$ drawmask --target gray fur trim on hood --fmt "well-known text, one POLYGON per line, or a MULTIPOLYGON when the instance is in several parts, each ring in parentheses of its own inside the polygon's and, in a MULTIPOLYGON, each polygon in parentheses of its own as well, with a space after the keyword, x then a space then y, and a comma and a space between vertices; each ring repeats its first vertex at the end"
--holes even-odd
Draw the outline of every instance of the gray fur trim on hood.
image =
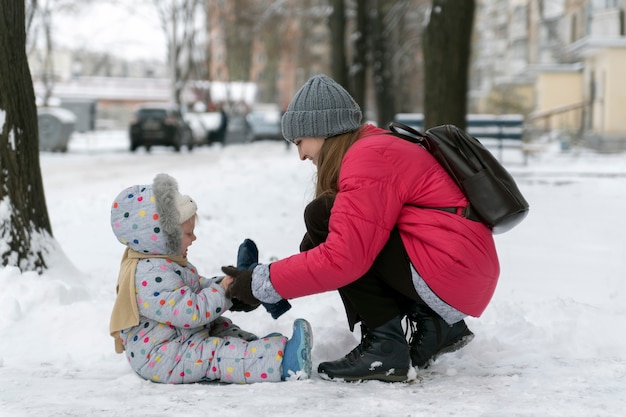
POLYGON ((175 179, 167 174, 161 173, 156 176, 153 181, 152 189, 161 226, 166 237, 166 246, 170 254, 180 254, 182 246, 182 232, 179 220, 180 216, 176 204, 177 200, 180 195, 177 182, 175 179))

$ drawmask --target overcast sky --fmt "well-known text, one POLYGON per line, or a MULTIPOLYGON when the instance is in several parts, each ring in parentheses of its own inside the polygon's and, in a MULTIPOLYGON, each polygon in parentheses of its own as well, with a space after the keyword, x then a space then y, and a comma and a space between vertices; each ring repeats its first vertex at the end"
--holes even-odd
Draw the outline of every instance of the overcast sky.
POLYGON ((88 50, 103 52, 110 52, 128 59, 141 58, 157 59, 164 61, 166 48, 164 35, 159 25, 155 9, 137 2, 133 2, 133 8, 97 2, 72 15, 58 13, 53 16, 53 37, 57 48, 84 48, 88 50))

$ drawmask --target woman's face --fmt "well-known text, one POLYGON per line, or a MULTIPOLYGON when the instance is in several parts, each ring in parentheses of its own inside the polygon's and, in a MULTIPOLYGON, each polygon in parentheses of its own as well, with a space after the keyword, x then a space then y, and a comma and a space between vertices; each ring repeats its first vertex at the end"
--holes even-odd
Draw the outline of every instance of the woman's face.
POLYGON ((182 230, 182 240, 181 255, 187 257, 187 251, 189 247, 196 239, 194 232, 195 226, 195 220, 196 216, 194 214, 190 219, 181 224, 182 230))
POLYGON ((315 137, 301 137, 293 140, 293 143, 298 147, 299 156, 301 160, 311 160, 313 164, 317 166, 318 159, 320 151, 324 142, 325 138, 315 137))

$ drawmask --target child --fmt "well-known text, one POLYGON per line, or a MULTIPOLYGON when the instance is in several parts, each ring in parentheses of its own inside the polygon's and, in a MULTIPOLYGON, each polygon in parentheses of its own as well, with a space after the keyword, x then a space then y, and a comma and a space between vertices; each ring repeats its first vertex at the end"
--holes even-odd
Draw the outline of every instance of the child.
POLYGON ((274 333, 260 339, 253 334, 243 330, 221 315, 232 307, 232 301, 226 297, 225 292, 233 279, 229 277, 203 278, 187 259, 187 249, 196 238, 194 233, 197 205, 192 199, 179 193, 176 180, 167 174, 158 174, 150 185, 135 185, 124 190, 116 197, 111 210, 111 226, 118 240, 127 247, 122 260, 117 288, 117 296, 111 317, 110 331, 115 340, 116 353, 125 352, 131 367, 142 378, 156 382, 178 384, 212 380, 229 383, 274 382, 289 379, 308 379, 311 373, 311 353, 312 335, 309 323, 301 318, 294 321, 292 339, 274 333))

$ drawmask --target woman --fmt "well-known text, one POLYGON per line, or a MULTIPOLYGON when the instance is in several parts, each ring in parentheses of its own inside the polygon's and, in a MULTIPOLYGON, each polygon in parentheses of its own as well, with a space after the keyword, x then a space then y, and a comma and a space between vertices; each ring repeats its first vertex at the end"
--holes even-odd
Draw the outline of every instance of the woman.
POLYGON ((361 125, 361 110, 347 91, 326 75, 317 75, 307 81, 295 95, 282 119, 284 137, 297 146, 301 160, 311 160, 317 167, 316 197, 305 209, 306 234, 301 246, 302 253, 267 265, 259 265, 251 272, 226 267, 222 270, 235 278, 229 290, 233 296, 249 304, 278 301, 337 289, 342 297, 351 331, 356 323, 362 322, 362 342, 342 359, 319 364, 318 373, 327 379, 405 381, 411 363, 418 368, 426 367, 441 354, 459 349, 470 341, 473 335, 462 319, 467 316, 480 316, 493 295, 499 274, 499 264, 491 230, 481 223, 462 216, 468 202, 456 184, 425 149, 369 124, 361 125), (410 320, 411 335, 408 345, 401 324, 404 317, 410 320))

